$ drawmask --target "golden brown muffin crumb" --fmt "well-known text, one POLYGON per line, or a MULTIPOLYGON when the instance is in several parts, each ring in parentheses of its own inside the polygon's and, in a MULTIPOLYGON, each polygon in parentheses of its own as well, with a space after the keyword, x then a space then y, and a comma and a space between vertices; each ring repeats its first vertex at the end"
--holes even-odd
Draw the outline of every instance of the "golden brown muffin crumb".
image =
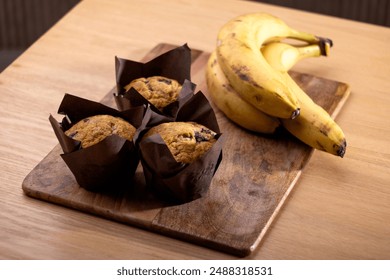
POLYGON ((173 156, 177 162, 186 163, 191 163, 200 157, 208 151, 216 141, 216 133, 204 126, 193 122, 171 122, 167 123, 163 123, 150 129, 144 136, 143 139, 157 133, 159 134, 167 145, 173 156))
POLYGON ((181 92, 182 86, 175 80, 160 76, 154 76, 146 78, 139 78, 134 80, 130 83, 124 87, 127 92, 130 88, 134 88, 136 90, 146 99, 158 109, 161 110, 173 102, 177 100, 180 90, 181 92))
POLYGON ((94 116, 88 117, 78 122, 65 132, 65 134, 73 139, 81 142, 82 149, 96 144, 103 140, 107 137, 114 134, 126 139, 132 141, 133 138, 136 131, 136 128, 126 121, 121 118, 108 115, 98 115, 94 116))

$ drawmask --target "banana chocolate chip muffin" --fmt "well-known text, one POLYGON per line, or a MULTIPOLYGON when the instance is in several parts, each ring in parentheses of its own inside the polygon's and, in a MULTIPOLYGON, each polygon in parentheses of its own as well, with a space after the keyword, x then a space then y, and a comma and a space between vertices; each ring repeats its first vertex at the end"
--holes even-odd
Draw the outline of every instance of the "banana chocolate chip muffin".
POLYGON ((143 137, 143 139, 155 134, 159 134, 166 144, 176 161, 182 163, 191 163, 206 153, 217 140, 216 137, 217 133, 200 124, 193 122, 169 122, 167 123, 163 123, 151 128, 143 137))
POLYGON ((161 111, 167 106, 173 102, 177 100, 179 94, 182 88, 179 82, 175 80, 160 76, 154 76, 150 77, 144 78, 139 78, 132 81, 124 87, 127 92, 130 88, 134 88, 136 90, 146 99, 158 109, 161 111))
POLYGON ((81 142, 81 147, 86 148, 96 144, 103 140, 107 137, 114 134, 126 139, 132 141, 136 131, 135 127, 123 119, 119 117, 115 117, 110 115, 96 115, 89 117, 85 118, 78 122, 65 132, 65 134, 73 139, 81 142))

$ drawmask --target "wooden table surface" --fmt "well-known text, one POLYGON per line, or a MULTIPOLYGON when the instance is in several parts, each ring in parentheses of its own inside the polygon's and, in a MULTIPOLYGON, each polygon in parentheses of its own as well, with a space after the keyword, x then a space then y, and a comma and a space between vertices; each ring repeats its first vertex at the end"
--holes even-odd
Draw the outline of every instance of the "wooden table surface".
POLYGON ((256 11, 265 11, 280 17, 293 27, 322 36, 332 38, 335 44, 330 57, 303 61, 293 70, 347 83, 351 86, 351 95, 336 119, 346 134, 348 144, 347 153, 343 159, 315 151, 293 191, 277 216, 259 247, 248 259, 390 259, 390 253, 390 47, 390 29, 382 27, 246 1, 173 1, 83 0, 0 75, 0 259, 235 259, 236 257, 199 246, 24 196, 21 186, 25 176, 58 144, 48 120, 49 113, 55 113, 65 92, 98 101, 114 86, 114 55, 139 61, 156 44, 163 42, 178 45, 187 43, 191 48, 210 51, 214 48, 219 27, 229 19, 239 14, 256 11))

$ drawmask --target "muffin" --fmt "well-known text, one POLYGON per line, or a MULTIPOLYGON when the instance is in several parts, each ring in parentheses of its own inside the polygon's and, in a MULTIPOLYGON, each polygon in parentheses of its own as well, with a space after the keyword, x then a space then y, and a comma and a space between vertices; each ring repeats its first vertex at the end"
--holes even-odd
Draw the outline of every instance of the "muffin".
POLYGON ((127 91, 133 88, 137 91, 147 100, 159 110, 161 111, 167 106, 177 100, 182 87, 178 81, 161 76, 153 76, 145 78, 143 77, 134 80, 124 87, 126 91, 127 91))
POLYGON ((191 66, 192 60, 191 49, 185 44, 162 53, 168 46, 159 46, 152 52, 158 55, 150 60, 143 62, 130 60, 125 58, 115 57, 115 65, 116 89, 113 93, 115 102, 118 109, 122 111, 139 106, 150 107, 160 115, 165 116, 171 119, 174 118, 180 101, 188 95, 194 95, 195 84, 191 83, 191 66))
POLYGON ((138 129, 135 143, 138 148, 146 185, 156 196, 165 201, 173 204, 186 203, 202 197, 207 193, 214 175, 217 170, 222 159, 222 149, 223 137, 220 132, 215 114, 207 98, 202 92, 198 90, 197 94, 191 94, 185 99, 179 99, 177 111, 173 118, 166 118, 158 114, 150 105, 146 110, 142 124, 138 129))
POLYGON ((132 141, 136 131, 135 127, 126 121, 119 117, 115 117, 110 115, 96 115, 89 117, 85 118, 78 122, 65 132, 67 136, 75 140, 80 141, 82 148, 86 148, 96 144, 100 142, 110 135, 117 135, 127 140, 132 141))
POLYGON ((166 144, 176 161, 182 163, 190 163, 196 160, 207 152, 217 140, 216 137, 217 133, 200 124, 193 122, 166 122, 151 128, 143 137, 143 139, 155 134, 159 134, 166 144))
POLYGON ((139 155, 135 145, 136 132, 142 122, 144 111, 142 108, 135 108, 120 112, 117 110, 103 104, 68 94, 65 95, 58 109, 59 114, 66 115, 59 123, 54 117, 50 115, 49 120, 63 151, 62 158, 73 175, 79 186, 89 191, 102 192, 122 192, 133 186, 132 181, 139 162, 139 155))

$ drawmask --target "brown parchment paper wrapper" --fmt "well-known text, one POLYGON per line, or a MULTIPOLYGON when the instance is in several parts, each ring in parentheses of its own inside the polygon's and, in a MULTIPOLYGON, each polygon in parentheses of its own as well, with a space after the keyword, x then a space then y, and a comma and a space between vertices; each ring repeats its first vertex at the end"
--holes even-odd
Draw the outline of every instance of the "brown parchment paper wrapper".
POLYGON ((163 76, 168 78, 177 80, 182 85, 182 89, 177 100, 186 99, 188 95, 193 94, 196 85, 190 81, 191 61, 191 50, 186 44, 176 48, 160 55, 146 63, 139 62, 116 57, 115 58, 116 84, 117 91, 114 94, 114 99, 119 110, 126 110, 133 107, 142 105, 151 107, 153 111, 163 115, 174 116, 180 106, 177 101, 172 103, 161 111, 156 108, 147 100, 133 88, 132 88, 127 91, 123 88, 135 79, 143 77, 159 76, 163 76))
POLYGON ((147 186, 165 200, 175 203, 185 203, 201 197, 206 193, 210 185, 212 179, 222 159, 222 149, 223 139, 214 112, 205 96, 199 91, 188 100, 179 108, 175 121, 181 121, 186 122, 191 121, 196 122, 205 126, 217 133, 216 137, 217 141, 203 156, 191 163, 187 164, 179 163, 175 160, 161 136, 157 134, 144 139, 141 138, 150 128, 164 122, 169 122, 173 120, 157 114, 149 108, 146 112, 143 122, 140 128, 137 143, 139 147, 141 161, 143 168, 147 186))
POLYGON ((130 186, 129 182, 131 181, 139 162, 139 158, 137 150, 135 147, 135 141, 129 141, 117 135, 108 136, 102 141, 94 145, 87 148, 81 148, 80 142, 68 137, 65 133, 72 125, 87 117, 104 114, 122 118, 132 124, 135 128, 139 128, 142 123, 143 116, 145 112, 143 107, 139 107, 121 112, 105 105, 69 94, 65 94, 57 112, 65 115, 61 123, 57 122, 54 117, 50 115, 49 120, 64 152, 61 156, 75 177, 76 181, 81 187, 91 191, 109 191, 130 186))

